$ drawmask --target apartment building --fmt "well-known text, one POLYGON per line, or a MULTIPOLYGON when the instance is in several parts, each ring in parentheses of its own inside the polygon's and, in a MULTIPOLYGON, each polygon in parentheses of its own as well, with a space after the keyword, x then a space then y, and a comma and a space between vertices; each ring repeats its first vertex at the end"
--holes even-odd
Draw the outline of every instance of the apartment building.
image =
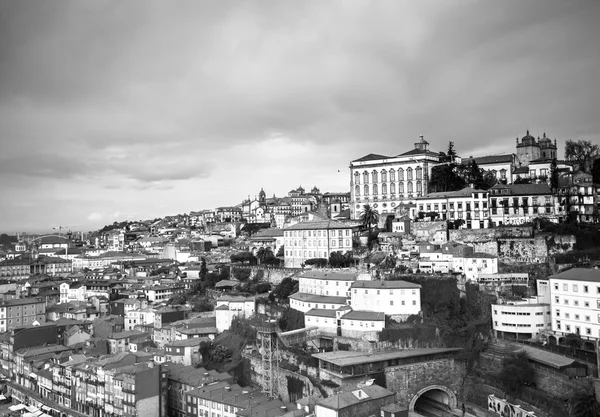
POLYGON ((299 292, 302 293, 329 296, 346 296, 353 282, 357 280, 359 274, 353 273, 325 272, 318 270, 312 270, 304 273, 298 278, 299 284, 299 292))
POLYGON ((186 417, 207 417, 205 416, 237 417, 239 412, 250 409, 257 409, 261 406, 269 417, 277 417, 287 413, 287 409, 281 401, 277 399, 271 399, 259 391, 251 388, 245 388, 235 384, 230 384, 227 382, 218 382, 218 383, 200 387, 186 393, 186 409, 187 413, 186 417))
POLYGON ((392 316, 408 317, 410 315, 415 315, 420 313, 421 309, 420 285, 404 281, 355 281, 351 287, 351 295, 350 304, 353 309, 365 311, 380 312, 392 316))
POLYGON ((59 285, 60 297, 60 304, 76 301, 87 301, 86 287, 84 283, 80 282, 64 282, 59 285))
POLYGON ((573 333, 589 339, 600 339, 600 269, 574 268, 549 277, 550 302, 552 321, 552 331, 559 336, 573 333))
POLYGON ((438 192, 430 193, 416 199, 417 201, 417 213, 420 218, 429 217, 434 213, 437 215, 436 219, 452 221, 459 220, 463 220, 464 224, 460 227, 471 229, 481 229, 489 227, 490 220, 488 202, 488 191, 467 187, 461 190, 449 192, 438 192))
POLYGON ((289 296, 289 302, 291 308, 305 313, 313 308, 328 309, 336 310, 340 308, 348 305, 348 300, 347 296, 324 296, 298 292, 289 296))
POLYGON ((328 259, 331 253, 336 252, 340 252, 345 253, 352 250, 353 240, 353 228, 345 224, 331 220, 313 220, 295 224, 284 229, 284 254, 285 266, 298 268, 302 267, 305 261, 312 258, 323 258, 328 259))
POLYGON ((45 274, 53 276, 61 275, 65 275, 72 272, 72 262, 61 258, 41 255, 36 257, 26 253, 17 258, 11 259, 6 259, 0 262, 0 277, 4 277, 17 280, 27 279, 32 275, 45 274))
POLYGON ((28 326, 36 322, 43 323, 46 321, 46 303, 43 298, 34 297, 29 298, 6 300, 0 300, 0 333, 8 331, 18 327, 28 326))
POLYGON ((248 297, 231 295, 225 294, 216 301, 215 313, 216 319, 216 328, 219 333, 230 328, 232 322, 235 317, 244 318, 249 318, 255 315, 256 307, 256 297, 248 297))
POLYGON ((490 188, 490 218, 494 225, 517 225, 529 222, 538 217, 544 217, 558 221, 557 214, 558 210, 556 198, 547 184, 544 183, 540 184, 497 184, 490 188))
POLYGON ((210 346, 211 341, 207 338, 191 338, 193 339, 179 340, 165 344, 166 361, 180 364, 188 366, 199 366, 202 362, 201 346, 206 345, 210 346))

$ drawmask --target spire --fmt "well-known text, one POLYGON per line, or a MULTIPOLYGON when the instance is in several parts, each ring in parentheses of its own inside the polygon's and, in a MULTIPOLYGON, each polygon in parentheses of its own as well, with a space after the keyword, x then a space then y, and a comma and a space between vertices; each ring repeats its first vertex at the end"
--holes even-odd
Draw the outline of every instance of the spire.
POLYGON ((526 134, 528 137, 530 134, 529 129, 527 129, 526 134))

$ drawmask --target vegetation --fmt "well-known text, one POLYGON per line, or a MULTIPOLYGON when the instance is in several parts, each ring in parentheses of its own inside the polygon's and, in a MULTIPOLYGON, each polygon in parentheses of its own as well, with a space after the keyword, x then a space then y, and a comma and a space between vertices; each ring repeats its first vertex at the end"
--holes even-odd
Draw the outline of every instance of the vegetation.
POLYGON ((299 281, 293 278, 287 277, 282 280, 273 290, 271 294, 273 298, 278 300, 287 302, 289 296, 299 291, 299 281))
POLYGON ((246 263, 246 262, 252 265, 256 265, 257 261, 256 257, 250 252, 246 251, 243 251, 232 254, 230 257, 231 262, 234 263, 238 262, 242 263, 246 263))
POLYGON ((594 144, 590 141, 582 140, 575 141, 569 139, 565 144, 565 159, 575 162, 578 169, 587 173, 591 173, 594 162, 600 155, 600 148, 598 144, 594 144))
POLYGON ((279 261, 275 256, 273 252, 270 248, 261 247, 257 252, 256 257, 261 265, 266 264, 271 264, 275 263, 279 261))
POLYGON ((593 392, 589 392, 581 391, 582 392, 575 393, 569 400, 568 404, 569 416, 572 417, 600 417, 600 405, 597 400, 593 392))
POLYGON ((558 189, 559 183, 559 175, 556 158, 553 158, 550 168, 550 186, 553 192, 554 192, 558 189))
POLYGON ((515 394, 519 393, 523 385, 529 384, 533 383, 534 377, 534 371, 528 356, 523 350, 504 358, 498 376, 500 382, 507 393, 515 394))
POLYGON ((364 228, 368 228, 368 248, 371 249, 376 238, 373 233, 373 224, 378 225, 379 215, 378 211, 374 210, 369 204, 365 204, 362 211, 361 216, 361 220, 364 228))
POLYGON ((304 328, 305 324, 304 313, 294 309, 288 307, 282 316, 278 319, 278 324, 282 331, 288 331, 300 329, 304 328))
POLYGON ((329 262, 329 266, 333 268, 343 268, 355 265, 358 261, 354 259, 352 252, 347 252, 344 254, 341 253, 341 251, 337 251, 330 254, 329 262))
POLYGON ((304 263, 305 265, 314 266, 321 268, 326 267, 329 261, 325 258, 309 258, 311 259, 307 259, 304 263))

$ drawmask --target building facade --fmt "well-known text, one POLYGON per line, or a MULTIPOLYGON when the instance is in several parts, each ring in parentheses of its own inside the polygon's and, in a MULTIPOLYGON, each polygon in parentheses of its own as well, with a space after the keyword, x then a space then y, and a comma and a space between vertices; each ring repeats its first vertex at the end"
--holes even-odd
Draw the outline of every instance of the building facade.
POLYGON ((439 153, 430 151, 428 142, 422 136, 414 145, 414 149, 395 156, 388 156, 376 154, 369 154, 350 163, 350 181, 351 191, 350 202, 351 218, 358 218, 364 206, 368 204, 382 214, 393 214, 398 205, 417 201, 416 199, 428 193, 428 184, 432 168, 441 163, 439 153))

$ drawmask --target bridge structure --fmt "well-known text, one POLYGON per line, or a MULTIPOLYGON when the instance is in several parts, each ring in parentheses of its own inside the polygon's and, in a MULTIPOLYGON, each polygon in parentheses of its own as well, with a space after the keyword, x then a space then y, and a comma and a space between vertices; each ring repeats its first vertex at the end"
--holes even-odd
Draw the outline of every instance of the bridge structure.
POLYGON ((278 332, 278 337, 284 346, 288 347, 305 343, 305 342, 319 338, 321 336, 319 328, 315 326, 311 326, 300 329, 284 332, 278 332))

